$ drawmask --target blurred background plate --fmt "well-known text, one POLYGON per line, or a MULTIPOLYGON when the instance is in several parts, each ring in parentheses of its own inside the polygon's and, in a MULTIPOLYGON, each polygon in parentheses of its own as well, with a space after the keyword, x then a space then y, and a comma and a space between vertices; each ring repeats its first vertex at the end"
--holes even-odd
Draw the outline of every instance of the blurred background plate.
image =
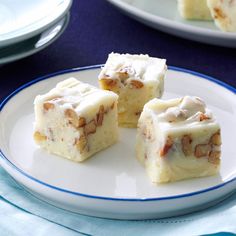
POLYGON ((118 8, 131 17, 141 22, 154 28, 176 36, 200 42, 207 43, 220 46, 232 47, 236 48, 236 33, 230 33, 221 31, 215 26, 213 21, 195 21, 185 20, 181 18, 177 10, 177 0, 147 0, 149 1, 141 0, 107 0, 112 4, 118 8))
POLYGON ((32 0, 23 0, 19 1, 15 0, 1 0, 0 5, 0 48, 5 46, 14 44, 19 42, 33 37, 40 34, 53 25, 65 16, 69 10, 72 2, 72 0, 32 0))
POLYGON ((69 21, 70 16, 68 12, 66 16, 65 16, 53 25, 41 33, 30 38, 14 44, 0 48, 0 64, 4 64, 10 62, 29 56, 43 49, 48 46, 52 43, 63 33, 67 26, 69 21))

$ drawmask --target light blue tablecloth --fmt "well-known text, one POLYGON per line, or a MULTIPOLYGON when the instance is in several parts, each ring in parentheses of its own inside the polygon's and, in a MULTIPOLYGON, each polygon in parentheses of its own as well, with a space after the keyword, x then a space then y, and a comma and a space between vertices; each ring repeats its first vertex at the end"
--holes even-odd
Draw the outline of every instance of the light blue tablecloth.
POLYGON ((115 236, 118 235, 146 235, 150 236, 155 235, 175 235, 175 236, 211 234, 222 232, 236 233, 236 193, 221 203, 216 206, 200 212, 183 216, 159 220, 131 221, 109 220, 85 216, 65 211, 48 204, 37 199, 27 192, 19 185, 0 167, 0 235, 24 235, 45 236, 49 234, 58 236, 77 235, 83 234, 100 236, 111 235, 115 236))

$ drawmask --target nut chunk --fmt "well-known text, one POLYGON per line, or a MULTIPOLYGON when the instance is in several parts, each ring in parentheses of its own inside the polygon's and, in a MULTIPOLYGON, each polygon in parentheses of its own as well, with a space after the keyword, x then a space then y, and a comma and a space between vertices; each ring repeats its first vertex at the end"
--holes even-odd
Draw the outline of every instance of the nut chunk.
POLYGON ((111 53, 108 58, 106 63, 99 75, 99 82, 101 89, 110 90, 119 95, 118 108, 118 121, 120 126, 127 127, 136 127, 141 112, 145 103, 154 98, 159 98, 163 95, 164 79, 165 73, 167 68, 165 59, 154 58, 147 55, 135 55, 125 54, 111 53))
POLYGON ((34 139, 36 143, 50 152, 72 160, 80 162, 86 159, 95 153, 115 143, 118 139, 117 104, 118 97, 115 93, 98 89, 88 84, 83 83, 73 78, 70 78, 57 84, 55 88, 43 95, 38 95, 34 100, 35 110, 34 139))
POLYGON ((173 99, 165 101, 158 99, 153 99, 146 104, 138 122, 138 129, 136 143, 136 154, 139 161, 144 165, 149 176, 152 182, 157 183, 176 181, 183 179, 213 175, 217 173, 220 165, 221 145, 221 138, 219 125, 216 121, 211 112, 200 98, 195 97, 186 96, 178 99, 173 99))

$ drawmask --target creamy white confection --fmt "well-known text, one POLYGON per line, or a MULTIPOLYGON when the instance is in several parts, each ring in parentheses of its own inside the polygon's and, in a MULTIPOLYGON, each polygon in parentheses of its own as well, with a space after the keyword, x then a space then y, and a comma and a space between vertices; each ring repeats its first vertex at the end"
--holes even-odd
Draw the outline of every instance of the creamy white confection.
POLYGON ((85 83, 83 83, 74 78, 70 78, 57 84, 55 88, 43 95, 38 95, 35 99, 34 103, 35 113, 34 136, 35 142, 50 152, 54 153, 71 160, 80 162, 86 159, 95 153, 113 144, 117 141, 118 137, 117 110, 117 104, 118 96, 113 92, 101 90, 85 83))
POLYGON ((181 16, 186 19, 195 20, 212 20, 212 17, 209 9, 207 5, 207 0, 177 0, 178 2, 178 9, 181 16))
POLYGON ((112 53, 109 55, 105 65, 99 75, 99 83, 101 88, 107 90, 111 90, 119 95, 118 108, 118 121, 120 126, 129 127, 136 127, 138 119, 142 111, 144 104, 153 98, 162 96, 164 87, 164 78, 167 68, 165 59, 154 58, 147 55, 136 55, 112 53))
POLYGON ((217 27, 218 27, 223 31, 232 32, 236 32, 236 0, 207 0, 207 2, 209 9, 217 27))
POLYGON ((186 96, 182 98, 167 100, 153 99, 146 104, 138 122, 138 127, 136 143, 136 154, 139 161, 144 165, 149 176, 152 182, 157 183, 177 181, 183 179, 213 175, 217 173, 220 166, 221 144, 220 127, 212 113, 201 99, 197 97, 186 96))

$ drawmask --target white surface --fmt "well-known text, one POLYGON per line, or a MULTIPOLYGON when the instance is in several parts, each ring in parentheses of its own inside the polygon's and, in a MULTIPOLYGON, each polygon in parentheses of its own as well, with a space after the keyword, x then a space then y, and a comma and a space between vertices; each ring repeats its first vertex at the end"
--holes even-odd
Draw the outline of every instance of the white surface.
POLYGON ((16 180, 24 185, 33 193, 51 203, 66 209, 85 214, 103 217, 130 219, 156 218, 181 214, 208 206, 223 198, 236 188, 236 152, 235 148, 236 132, 236 100, 235 94, 221 86, 210 81, 185 72, 169 70, 166 78, 164 98, 173 98, 185 95, 195 95, 203 98, 218 120, 222 129, 222 163, 220 174, 215 176, 189 180, 155 186, 150 183, 144 169, 136 159, 134 153, 135 129, 120 129, 120 141, 108 149, 97 154, 83 163, 75 163, 57 156, 49 154, 35 145, 32 137, 34 116, 33 111, 33 101, 36 95, 44 93, 55 86, 57 82, 69 77, 74 76, 93 85, 97 85, 97 76, 101 69, 90 69, 76 72, 64 74, 38 82, 22 90, 12 97, 2 109, 0 115, 0 147, 3 154, 7 157, 8 161, 0 157, 1 164, 16 180), (70 193, 50 187, 38 182, 38 180, 45 183, 75 193, 70 193), (192 193, 214 187, 210 190, 197 194, 192 193), (83 197, 77 193, 91 195, 91 197, 83 197), (213 186, 223 184, 219 189, 213 186), (183 194, 191 194, 184 198, 183 194), (28 178, 26 174, 36 179, 28 178), (106 199, 96 198, 98 196, 106 199))
POLYGON ((23 0, 19 1, 15 0, 2 0, 0 3, 0 47, 12 44, 23 40, 29 38, 42 32, 53 24, 65 15, 68 11, 71 4, 71 0, 33 0, 23 0))
POLYGON ((133 18, 141 22, 159 30, 181 37, 189 39, 200 42, 216 45, 230 47, 236 47, 236 33, 229 33, 220 31, 215 25, 213 21, 194 21, 186 20, 182 19, 177 10, 177 0, 147 0, 149 1, 141 0, 107 0, 111 3, 133 18))

